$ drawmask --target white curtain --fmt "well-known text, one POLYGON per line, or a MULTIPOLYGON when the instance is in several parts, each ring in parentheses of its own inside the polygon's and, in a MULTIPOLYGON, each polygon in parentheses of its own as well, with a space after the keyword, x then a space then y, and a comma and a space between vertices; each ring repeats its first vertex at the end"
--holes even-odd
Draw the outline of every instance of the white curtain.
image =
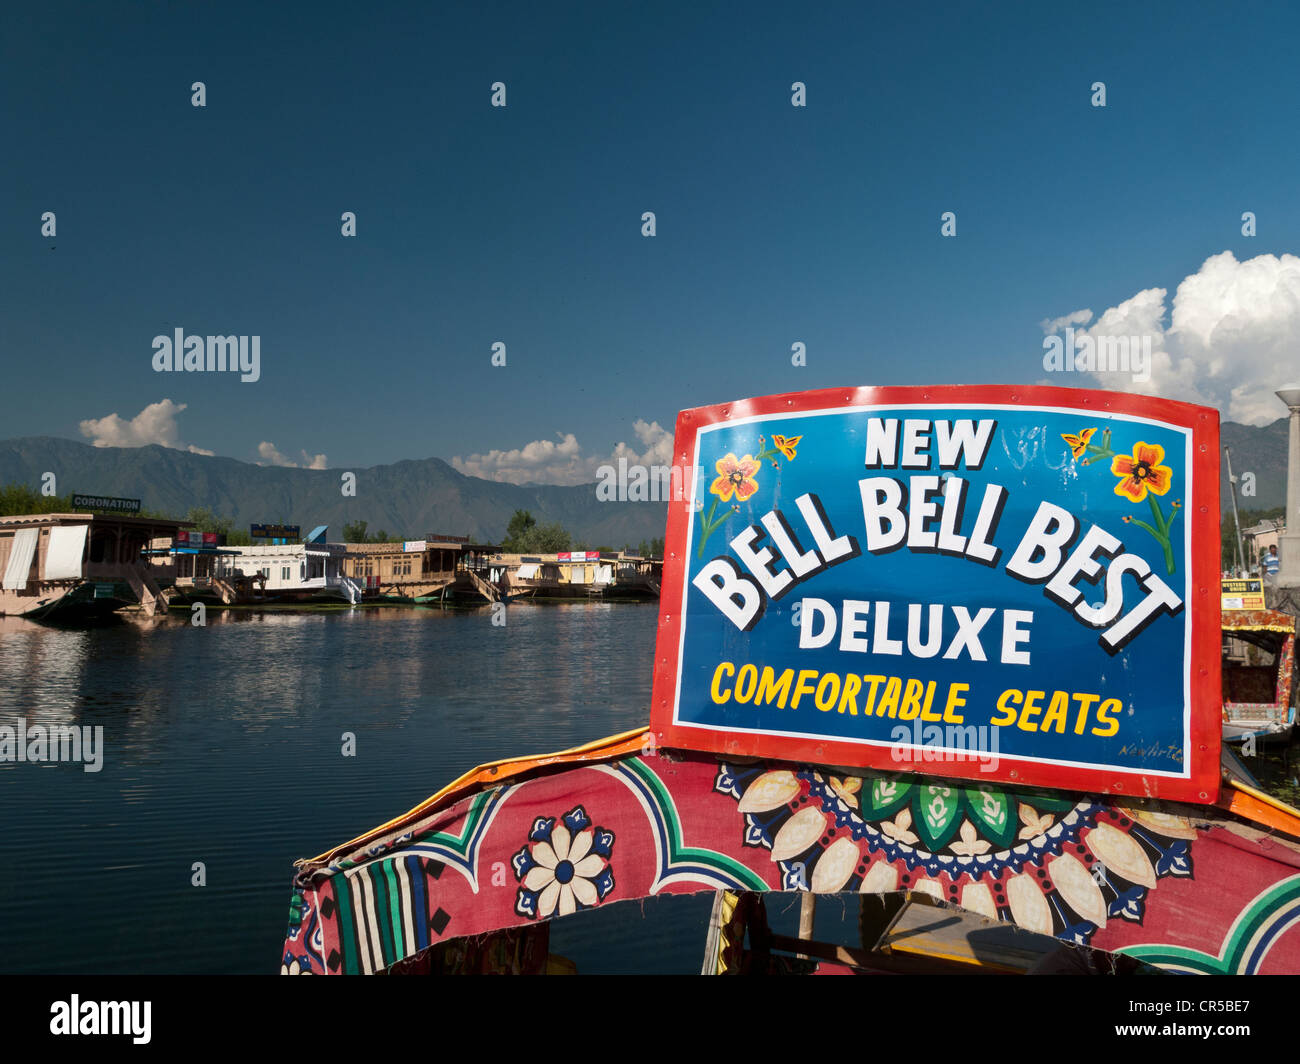
POLYGON ((22 590, 26 588, 28 575, 37 544, 39 528, 19 529, 14 536, 3 580, 3 589, 8 590, 22 590))
POLYGON ((48 580, 79 579, 82 575, 82 558, 89 526, 84 524, 52 527, 50 534, 45 562, 44 578, 48 580))

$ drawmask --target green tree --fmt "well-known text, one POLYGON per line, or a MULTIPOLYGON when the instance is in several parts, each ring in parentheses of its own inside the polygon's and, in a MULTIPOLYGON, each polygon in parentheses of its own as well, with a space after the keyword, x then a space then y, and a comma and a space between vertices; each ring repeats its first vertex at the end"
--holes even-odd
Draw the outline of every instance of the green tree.
POLYGON ((528 546, 528 536, 536 527, 536 521, 529 511, 521 510, 516 510, 511 518, 501 545, 503 550, 508 553, 520 553, 538 548, 528 546))
POLYGON ((364 543, 368 542, 367 534, 368 522, 361 520, 345 524, 343 530, 343 538, 346 543, 364 543))

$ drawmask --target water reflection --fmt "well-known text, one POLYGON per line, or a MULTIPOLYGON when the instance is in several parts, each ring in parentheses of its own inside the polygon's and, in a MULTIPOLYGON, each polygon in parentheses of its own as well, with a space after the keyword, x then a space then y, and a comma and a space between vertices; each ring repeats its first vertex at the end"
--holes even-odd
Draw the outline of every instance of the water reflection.
POLYGON ((293 858, 314 855, 406 810, 470 767, 488 760, 562 749, 647 722, 656 616, 654 605, 512 604, 503 627, 491 624, 491 610, 379 609, 312 611, 208 611, 206 626, 194 627, 185 613, 75 632, 0 617, 0 723, 65 723, 104 727, 104 766, 97 774, 71 764, 0 764, 0 805, 6 824, 7 868, 0 880, 0 904, 9 916, 0 935, 4 971, 271 971, 277 965, 293 858), (51 937, 44 915, 53 910, 78 913, 65 931, 51 937), (192 887, 192 865, 204 862, 208 886, 192 887), (355 756, 344 757, 344 733, 355 735, 355 756))

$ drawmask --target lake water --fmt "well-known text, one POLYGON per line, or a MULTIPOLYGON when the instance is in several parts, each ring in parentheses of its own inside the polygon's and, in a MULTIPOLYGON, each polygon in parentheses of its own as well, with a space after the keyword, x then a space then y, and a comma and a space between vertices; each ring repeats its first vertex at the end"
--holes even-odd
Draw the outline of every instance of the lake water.
MULTIPOLYGON (((656 604, 512 605, 502 628, 491 625, 490 612, 387 608, 317 612, 209 611, 207 627, 191 627, 186 615, 85 630, 61 630, 0 618, 0 723, 102 725, 106 755, 99 773, 75 764, 0 763, 0 811, 5 825, 4 870, 0 875, 0 970, 7 972, 144 972, 266 973, 278 971, 294 859, 323 852, 416 805, 467 769, 489 760, 560 750, 648 722, 656 604), (343 732, 356 735, 356 757, 341 756, 343 732), (206 867, 206 887, 191 886, 195 861, 206 867)), ((553 924, 552 951, 576 960, 580 971, 699 971, 711 896, 621 906, 553 924)))
MULTIPOLYGON (((486 761, 563 749, 643 725, 648 721, 657 605, 584 603, 511 606, 505 627, 492 626, 489 611, 386 608, 313 612, 209 611, 207 627, 192 627, 184 614, 75 632, 0 617, 0 725, 64 723, 104 727, 104 767, 93 774, 77 764, 0 763, 0 810, 5 828, 0 891, 0 971, 58 973, 269 973, 278 971, 294 859, 318 854, 408 810, 468 769, 486 761), (356 735, 356 757, 341 756, 343 732, 356 735), (195 861, 206 866, 206 887, 190 885, 195 861)), ((707 893, 610 906, 552 923, 551 951, 574 960, 582 972, 699 972, 712 894, 707 893)), ((1272 791, 1289 800, 1300 798, 1300 766, 1283 751, 1263 749, 1249 763, 1272 791)), ((768 904, 774 931, 794 933, 798 906, 791 897, 768 904)), ((855 913, 826 900, 817 915, 852 928, 855 913)))

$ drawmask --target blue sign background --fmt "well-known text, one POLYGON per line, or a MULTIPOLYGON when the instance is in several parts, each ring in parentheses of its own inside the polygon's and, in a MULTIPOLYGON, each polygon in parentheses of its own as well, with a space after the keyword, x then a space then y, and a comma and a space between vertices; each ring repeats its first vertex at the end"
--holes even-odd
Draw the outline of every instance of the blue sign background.
MULTIPOLYGON (((681 724, 894 745, 901 720, 819 710, 807 695, 796 709, 712 700, 709 688, 719 661, 835 673, 875 674, 937 682, 934 710, 941 713, 949 683, 970 684, 961 713, 964 725, 988 726, 1004 689, 1047 691, 1083 692, 1122 700, 1116 736, 1075 735, 1072 704, 1064 734, 1023 730, 1013 723, 998 730, 1000 756, 1184 775, 1187 756, 1186 655, 1190 611, 1161 615, 1114 657, 1098 644, 1100 630, 1082 623, 1036 586, 1015 579, 1004 570, 1041 502, 1055 503, 1080 519, 1080 537, 1095 523, 1141 557, 1187 603, 1186 514, 1173 521, 1170 538, 1175 571, 1169 574, 1163 549, 1151 535, 1123 517, 1151 523, 1150 506, 1118 495, 1109 457, 1080 466, 1061 436, 1096 427, 1091 443, 1098 446, 1107 427, 1115 455, 1132 455, 1137 442, 1159 445, 1173 474, 1171 489, 1157 499, 1168 521, 1174 501, 1188 501, 1188 431, 1123 416, 984 406, 976 408, 877 408, 731 423, 701 428, 697 461, 704 473, 696 488, 687 570, 680 692, 675 720, 681 724), (929 469, 864 468, 867 422, 875 418, 950 420, 996 418, 998 423, 981 470, 954 469, 951 473, 971 482, 960 532, 969 535, 987 483, 1001 484, 1009 493, 992 543, 1002 551, 992 568, 966 558, 910 551, 906 545, 881 557, 868 554, 859 481, 865 477, 940 474, 932 430, 929 469), (949 660, 839 651, 839 635, 824 649, 800 649, 795 607, 805 597, 825 599, 839 614, 843 599, 891 602, 890 636, 904 636, 908 603, 1032 610, 1029 666, 1001 663, 1001 613, 980 633, 989 661, 949 660), (733 555, 728 542, 774 507, 783 510, 803 550, 813 543, 794 501, 806 491, 818 496, 835 535, 851 535, 863 552, 799 583, 768 607, 752 631, 740 632, 691 581, 711 559, 733 555), (740 505, 698 551, 718 459, 759 454, 761 435, 770 451, 774 433, 800 438, 793 457, 769 454, 754 477, 759 488, 745 503, 719 502, 714 517, 740 505)), ((1132 574, 1124 576, 1125 613, 1141 594, 1132 574)), ((1096 586, 1079 579, 1086 602, 1101 602, 1105 575, 1096 586)), ((944 610, 944 649, 957 629, 950 611, 944 610)))

